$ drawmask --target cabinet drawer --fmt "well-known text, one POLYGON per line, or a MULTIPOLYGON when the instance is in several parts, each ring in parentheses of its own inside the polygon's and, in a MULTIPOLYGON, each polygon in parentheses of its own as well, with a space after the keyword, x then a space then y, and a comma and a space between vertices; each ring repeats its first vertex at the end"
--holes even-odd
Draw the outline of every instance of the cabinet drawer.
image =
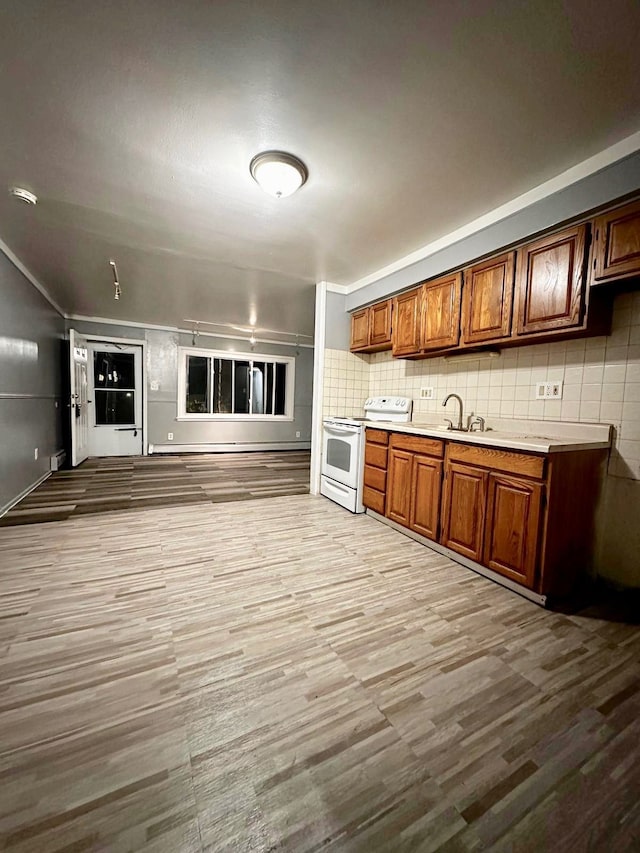
POLYGON ((364 472, 364 484, 382 492, 386 491, 386 471, 380 468, 373 467, 369 465, 365 465, 364 472))
POLYGON ((433 456, 441 458, 444 452, 444 445, 443 441, 426 437, 397 433, 393 433, 391 437, 390 444, 391 448, 427 455, 433 456))
POLYGON ((367 443, 365 449, 365 465, 369 465, 386 470, 387 466, 387 448, 383 446, 370 443, 367 443))
POLYGON ((377 444, 388 445, 389 439, 389 433, 385 430, 375 429, 367 427, 366 430, 366 441, 377 444))
POLYGON ((494 448, 467 445, 451 442, 448 448, 447 457, 450 461, 485 467, 493 470, 522 475, 534 478, 542 479, 545 474, 546 457, 537 456, 494 448))
POLYGON ((370 487, 365 485, 363 492, 363 503, 365 507, 369 508, 382 515, 384 515, 385 505, 385 494, 370 487))

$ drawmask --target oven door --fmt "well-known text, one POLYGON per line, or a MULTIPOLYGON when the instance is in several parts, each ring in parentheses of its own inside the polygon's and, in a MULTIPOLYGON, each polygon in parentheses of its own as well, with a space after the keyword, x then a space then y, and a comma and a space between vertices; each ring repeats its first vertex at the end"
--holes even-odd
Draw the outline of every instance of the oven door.
POLYGON ((322 474, 337 482, 354 489, 358 488, 360 484, 361 469, 362 427, 357 425, 341 424, 325 421, 323 425, 323 441, 322 474))

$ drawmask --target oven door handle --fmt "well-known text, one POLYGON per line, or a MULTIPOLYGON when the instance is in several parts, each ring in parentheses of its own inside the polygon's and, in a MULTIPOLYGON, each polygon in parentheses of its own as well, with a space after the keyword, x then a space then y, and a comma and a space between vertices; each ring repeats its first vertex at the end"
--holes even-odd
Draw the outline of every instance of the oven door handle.
POLYGON ((354 436, 358 434, 359 430, 358 428, 355 429, 341 428, 325 425, 324 427, 325 431, 340 435, 347 435, 354 436))

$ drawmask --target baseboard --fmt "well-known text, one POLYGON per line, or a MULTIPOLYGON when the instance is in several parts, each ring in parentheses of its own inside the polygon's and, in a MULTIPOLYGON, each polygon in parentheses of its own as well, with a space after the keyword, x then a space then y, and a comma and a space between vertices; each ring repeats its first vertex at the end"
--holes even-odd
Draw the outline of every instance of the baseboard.
POLYGON ((295 441, 291 442, 239 443, 209 444, 177 444, 173 443, 149 444, 148 455, 172 453, 178 454, 189 453, 218 453, 262 451, 281 451, 288 450, 309 451, 311 446, 310 441, 295 441))
POLYGON ((52 472, 49 471, 44 474, 36 481, 8 503, 0 508, 0 518, 8 512, 18 503, 50 476, 52 472))

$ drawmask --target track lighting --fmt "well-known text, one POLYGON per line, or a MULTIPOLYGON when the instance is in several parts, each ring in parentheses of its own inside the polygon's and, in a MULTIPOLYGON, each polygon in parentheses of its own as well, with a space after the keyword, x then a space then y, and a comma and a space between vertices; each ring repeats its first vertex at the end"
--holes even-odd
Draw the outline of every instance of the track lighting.
POLYGON ((112 269, 113 276, 114 280, 114 300, 119 301, 121 294, 121 288, 119 282, 118 273, 116 263, 112 258, 109 262, 112 269))

